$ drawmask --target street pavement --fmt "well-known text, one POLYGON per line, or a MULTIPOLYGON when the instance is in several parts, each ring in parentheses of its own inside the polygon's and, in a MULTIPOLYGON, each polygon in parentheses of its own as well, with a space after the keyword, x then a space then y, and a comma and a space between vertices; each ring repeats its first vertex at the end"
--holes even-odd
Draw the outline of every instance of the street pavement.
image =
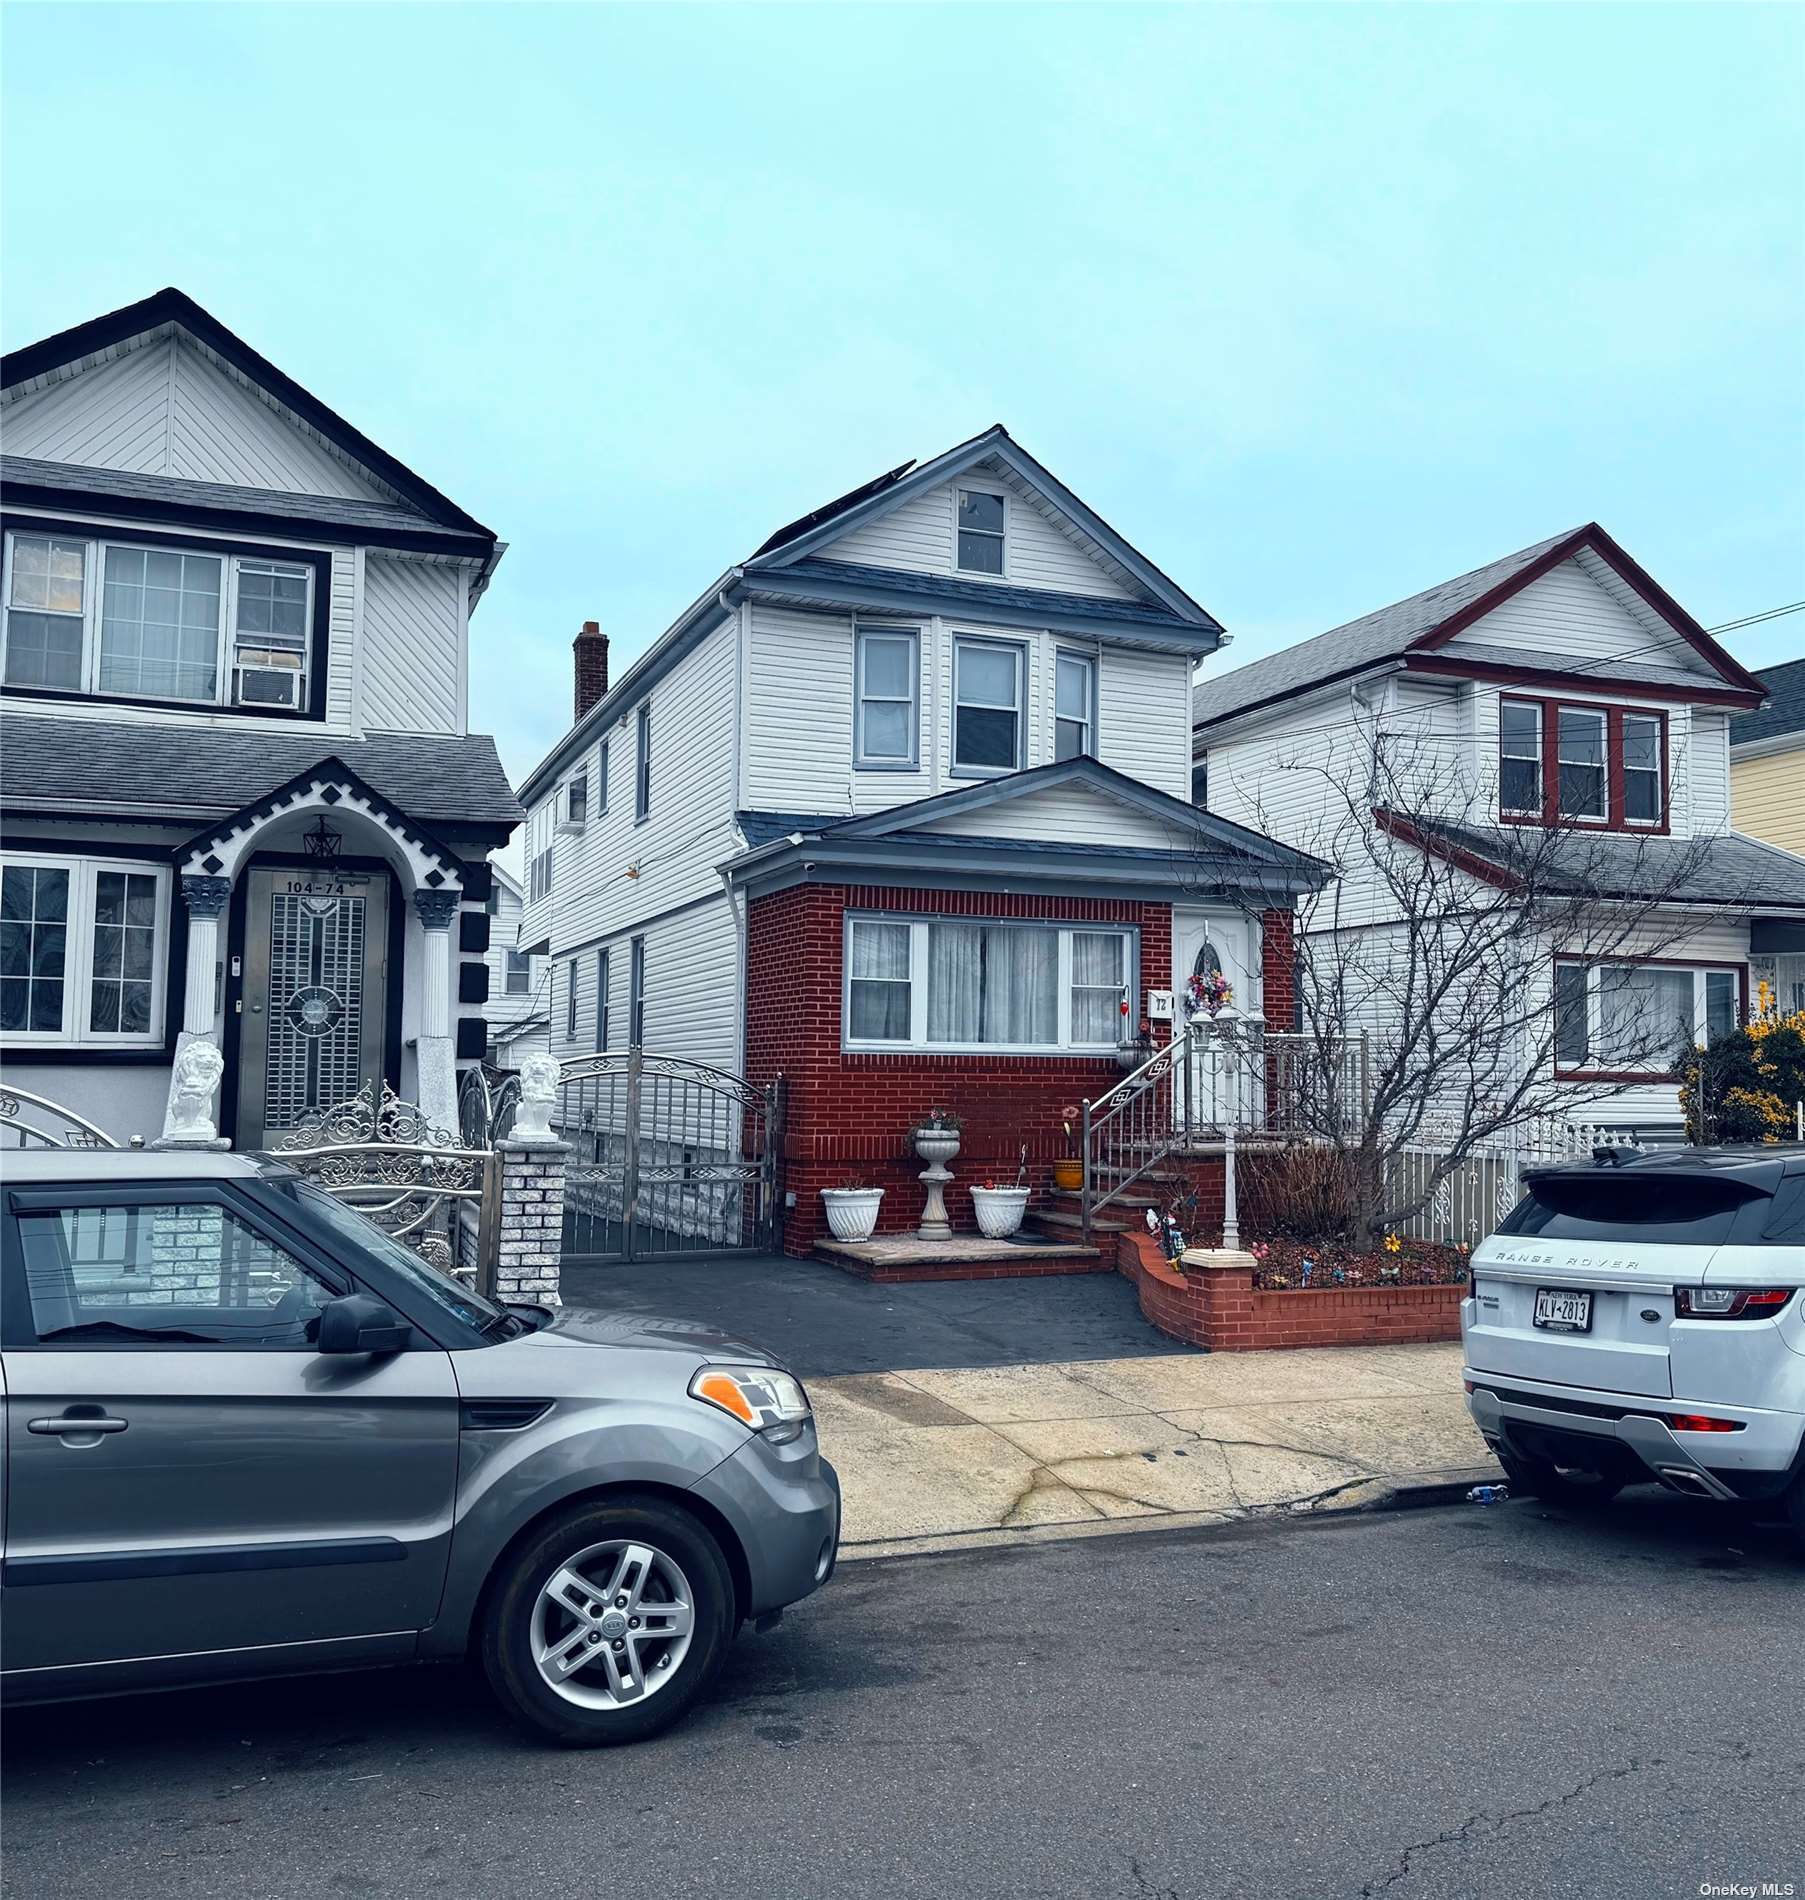
POLYGON ((1711 1883, 1805 1882, 1805 1744, 1798 1656, 1805 1572, 1774 1528, 1679 1498, 1638 1491, 1589 1524, 1531 1503, 1246 1523, 852 1563, 773 1634, 736 1645, 714 1699, 673 1734, 630 1751, 560 1754, 514 1734, 463 1670, 398 1672, 15 1712, 6 1720, 4 1879, 10 1900, 258 1900, 262 1896, 754 1895, 776 1900, 913 1897, 1222 1900, 1226 1896, 1689 1900, 1711 1883))

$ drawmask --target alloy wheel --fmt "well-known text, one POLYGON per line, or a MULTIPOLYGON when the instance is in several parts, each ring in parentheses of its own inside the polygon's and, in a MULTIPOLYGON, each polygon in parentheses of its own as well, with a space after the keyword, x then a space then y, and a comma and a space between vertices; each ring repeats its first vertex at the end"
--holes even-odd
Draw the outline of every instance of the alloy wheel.
POLYGON ((534 1601, 529 1640, 534 1660, 544 1682, 564 1699, 589 1708, 623 1708, 643 1702, 675 1679, 690 1645, 696 1622, 693 1592, 684 1571, 667 1553, 640 1541, 618 1540, 590 1545, 562 1562, 542 1586, 534 1601))

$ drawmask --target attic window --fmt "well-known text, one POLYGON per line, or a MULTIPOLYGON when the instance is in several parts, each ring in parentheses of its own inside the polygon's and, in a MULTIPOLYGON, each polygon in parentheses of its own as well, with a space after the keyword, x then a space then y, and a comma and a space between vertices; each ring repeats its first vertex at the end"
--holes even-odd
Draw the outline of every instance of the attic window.
POLYGON ((1000 494, 960 488, 957 493, 957 566, 959 570, 999 576, 1005 572, 1005 502, 1000 494))

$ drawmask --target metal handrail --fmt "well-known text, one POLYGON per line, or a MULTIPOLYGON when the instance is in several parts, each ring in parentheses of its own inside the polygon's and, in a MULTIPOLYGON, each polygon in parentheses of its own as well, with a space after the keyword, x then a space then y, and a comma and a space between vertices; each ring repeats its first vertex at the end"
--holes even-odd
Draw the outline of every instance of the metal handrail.
POLYGON ((0 1086, 0 1122, 16 1131, 21 1137, 34 1136, 47 1147, 58 1148, 72 1147, 117 1150, 120 1145, 101 1128, 55 1101, 8 1083, 0 1086), (61 1138, 50 1130, 20 1119, 21 1105, 49 1112, 72 1126, 75 1138, 61 1138))
POLYGON ((1095 1100, 1082 1101, 1082 1168, 1081 1211, 1083 1240, 1089 1245, 1095 1212, 1116 1199, 1175 1149, 1182 1138, 1177 1115, 1158 1113, 1159 1103, 1170 1095, 1157 1086, 1163 1077, 1187 1069, 1188 1032, 1175 1036, 1095 1100), (1140 1165, 1131 1169, 1111 1164, 1109 1171, 1118 1177, 1108 1191, 1098 1194, 1099 1155, 1104 1139, 1111 1142, 1110 1152, 1126 1157, 1131 1151, 1131 1142, 1121 1137, 1118 1125, 1130 1119, 1137 1133, 1132 1148, 1143 1152, 1140 1165))

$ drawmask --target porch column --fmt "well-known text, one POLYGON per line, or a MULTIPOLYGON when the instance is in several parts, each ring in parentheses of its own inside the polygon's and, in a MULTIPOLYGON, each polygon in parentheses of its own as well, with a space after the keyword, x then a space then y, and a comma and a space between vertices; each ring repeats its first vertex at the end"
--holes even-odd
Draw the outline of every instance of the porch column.
POLYGON ((461 902, 461 891, 416 889, 412 902, 424 928, 421 976, 419 1031, 416 1048, 419 1106, 430 1124, 453 1131, 458 1127, 454 1037, 451 1008, 451 926, 461 902))
POLYGON ((214 1116, 214 1099, 224 1064, 218 1048, 216 1009, 219 919, 231 895, 231 880, 220 876, 184 875, 180 884, 188 915, 186 971, 182 1024, 179 1032, 162 1137, 157 1145, 223 1147, 230 1144, 219 1136, 214 1116))

